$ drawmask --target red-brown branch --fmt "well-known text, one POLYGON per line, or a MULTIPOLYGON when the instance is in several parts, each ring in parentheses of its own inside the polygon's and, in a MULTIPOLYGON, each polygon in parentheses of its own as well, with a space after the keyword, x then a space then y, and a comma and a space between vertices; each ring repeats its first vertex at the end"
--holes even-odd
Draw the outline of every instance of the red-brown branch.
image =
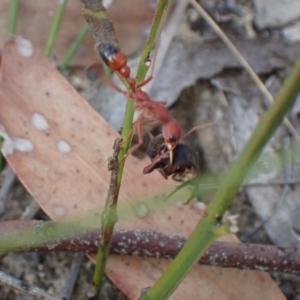
MULTIPOLYGON (((300 249, 296 247, 283 247, 267 245, 243 244, 239 243, 215 242, 205 253, 199 263, 202 264, 215 266, 266 271, 273 271, 285 273, 300 273, 300 249)), ((151 257, 167 259, 173 259, 178 253, 186 241, 186 238, 171 235, 167 235, 152 231, 144 231, 114 230, 110 252, 111 254, 135 255, 145 257, 151 257)), ((43 246, 28 246, 22 251, 64 251, 77 252, 96 253, 99 239, 100 231, 94 231, 77 237, 67 238, 63 238, 59 241, 54 242, 43 246)), ((37 222, 27 221, 9 221, 0 223, 0 241, 2 236, 7 235, 10 231, 14 233, 16 229, 25 228, 34 230, 37 222)))

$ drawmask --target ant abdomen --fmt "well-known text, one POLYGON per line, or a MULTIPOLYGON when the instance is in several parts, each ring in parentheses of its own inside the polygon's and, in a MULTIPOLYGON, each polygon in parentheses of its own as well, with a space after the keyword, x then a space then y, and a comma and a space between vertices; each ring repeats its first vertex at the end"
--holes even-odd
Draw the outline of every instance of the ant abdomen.
POLYGON ((100 43, 98 46, 98 50, 101 57, 108 67, 115 71, 117 71, 121 73, 124 77, 128 77, 124 75, 122 74, 127 74, 129 70, 130 75, 130 71, 127 65, 127 57, 124 52, 123 52, 117 47, 110 44, 100 43))

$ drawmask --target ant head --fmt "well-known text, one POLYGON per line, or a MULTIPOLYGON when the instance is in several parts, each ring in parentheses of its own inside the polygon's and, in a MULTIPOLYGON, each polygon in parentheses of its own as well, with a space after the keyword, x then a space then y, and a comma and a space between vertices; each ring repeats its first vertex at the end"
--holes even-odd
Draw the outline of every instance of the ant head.
POLYGON ((181 131, 179 123, 176 120, 172 119, 164 124, 163 127, 163 134, 165 141, 167 147, 170 152, 170 156, 169 154, 170 159, 170 163, 172 166, 173 158, 173 150, 178 142, 181 136, 181 131))
POLYGON ((172 119, 164 124, 163 127, 163 134, 166 144, 168 144, 172 145, 172 147, 176 145, 179 140, 181 136, 181 131, 179 123, 174 119, 172 119))

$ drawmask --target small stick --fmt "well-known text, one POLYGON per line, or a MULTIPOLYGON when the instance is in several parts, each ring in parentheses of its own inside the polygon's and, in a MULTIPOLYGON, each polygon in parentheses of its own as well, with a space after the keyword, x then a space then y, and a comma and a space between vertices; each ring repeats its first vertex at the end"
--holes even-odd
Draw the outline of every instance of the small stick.
POLYGON ((0 189, 0 215, 2 215, 5 211, 6 206, 8 199, 8 194, 10 191, 16 179, 16 177, 13 171, 9 165, 8 164, 4 172, 4 176, 1 188, 0 189))
POLYGON ((85 255, 83 254, 85 253, 79 253, 75 258, 72 263, 70 270, 69 275, 66 281, 66 285, 64 287, 62 292, 60 296, 62 300, 67 300, 71 299, 76 280, 78 276, 80 269, 82 263, 85 255))
POLYGON ((61 300, 61 298, 57 298, 53 296, 50 295, 43 290, 38 287, 29 285, 23 281, 20 280, 4 273, 4 272, 0 271, 0 283, 16 290, 22 293, 30 296, 37 300, 43 299, 44 300, 61 300))
POLYGON ((92 299, 97 299, 98 295, 100 291, 102 280, 104 274, 107 258, 109 254, 113 230, 118 218, 117 213, 117 202, 119 193, 120 185, 118 181, 119 164, 118 157, 121 147, 121 143, 122 139, 117 139, 114 144, 113 148, 114 152, 112 156, 109 160, 108 169, 111 170, 111 176, 110 183, 107 196, 104 210, 102 214, 101 225, 101 229, 102 233, 100 236, 100 241, 98 247, 98 251, 97 256, 96 265, 93 278, 93 283, 95 294, 92 299))

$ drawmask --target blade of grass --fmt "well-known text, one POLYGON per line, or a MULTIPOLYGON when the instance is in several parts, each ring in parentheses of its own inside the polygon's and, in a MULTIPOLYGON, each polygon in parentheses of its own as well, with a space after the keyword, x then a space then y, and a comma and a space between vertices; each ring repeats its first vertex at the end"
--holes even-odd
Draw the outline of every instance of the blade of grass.
POLYGON ((216 226, 222 216, 229 206, 234 196, 245 177, 259 156, 264 147, 282 121, 289 108, 293 105, 300 90, 300 58, 299 58, 287 79, 281 89, 272 107, 264 114, 247 144, 226 176, 225 177, 207 209, 207 215, 198 224, 182 250, 171 264, 167 270, 153 287, 144 295, 139 298, 142 300, 167 299, 181 282, 193 266, 200 258, 212 242, 218 237, 215 232, 216 226))
POLYGON ((67 0, 60 0, 59 3, 59 7, 57 12, 53 23, 49 34, 45 50, 44 52, 45 56, 50 57, 50 56, 52 53, 55 43, 60 27, 62 20, 67 4, 67 0))
POLYGON ((62 73, 63 72, 66 70, 77 51, 79 47, 85 38, 89 30, 88 26, 85 24, 80 31, 74 42, 71 46, 69 50, 65 56, 63 60, 63 61, 59 67, 59 69, 62 73))
MULTIPOLYGON (((217 24, 210 16, 201 6, 196 0, 189 0, 191 5, 196 9, 199 13, 212 28, 224 43, 238 60, 248 73, 249 75, 258 87, 271 105, 273 103, 274 99, 272 95, 258 76, 252 68, 239 51, 222 30, 217 24)), ((300 137, 295 129, 291 123, 287 118, 284 118, 284 123, 292 135, 298 140, 300 140, 300 137)))
POLYGON ((16 30, 17 20, 19 4, 19 0, 11 0, 9 16, 8 33, 8 35, 12 35, 15 34, 16 30))

